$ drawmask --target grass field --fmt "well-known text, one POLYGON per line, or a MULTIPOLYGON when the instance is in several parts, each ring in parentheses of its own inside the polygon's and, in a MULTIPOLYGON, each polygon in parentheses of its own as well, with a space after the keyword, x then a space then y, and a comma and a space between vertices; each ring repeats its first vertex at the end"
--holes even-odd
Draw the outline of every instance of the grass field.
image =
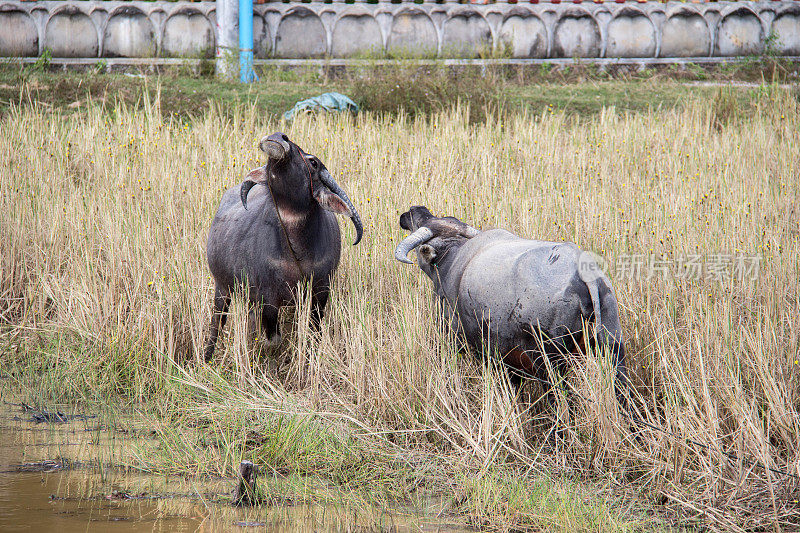
MULTIPOLYGON (((156 430, 160 446, 131 458, 130 465, 147 471, 188 475, 230 475, 241 458, 253 459, 284 481, 280 491, 299 501, 342 499, 386 509, 435 500, 439 511, 492 529, 639 530, 697 524, 720 531, 800 528, 800 305, 798 281, 800 114, 796 93, 767 85, 755 90, 708 89, 668 104, 631 111, 602 106, 590 114, 575 115, 565 106, 503 112, 473 124, 462 106, 412 118, 404 114, 306 117, 286 125, 248 100, 177 116, 163 112, 159 92, 140 94, 137 105, 89 102, 74 111, 32 103, 5 107, 0 125, 0 361, 5 384, 37 401, 136 406, 156 430), (402 237, 398 215, 416 203, 482 228, 503 227, 533 238, 572 241, 607 258, 620 305, 629 363, 643 418, 658 429, 643 428, 634 435, 616 408, 608 363, 590 355, 575 360, 556 410, 541 405, 535 384, 515 399, 499 369, 479 362, 438 327, 430 281, 415 267, 398 264, 391 253, 402 237), (270 351, 247 326, 247 308, 237 300, 212 365, 186 365, 199 358, 210 313, 212 283, 203 257, 206 232, 222 193, 260 163, 256 142, 277 129, 322 159, 359 208, 365 225, 365 241, 352 248, 352 227, 343 219, 343 253, 321 334, 314 335, 288 312, 283 346, 270 351), (672 276, 683 257, 701 262, 700 275, 672 276), (556 417, 568 428, 554 446, 546 439, 556 417)), ((301 296, 297 316, 309 313, 301 296)))
POLYGON ((297 101, 325 92, 336 91, 349 95, 365 110, 380 113, 402 111, 412 116, 445 110, 457 99, 472 102, 471 119, 485 121, 484 107, 534 115, 551 109, 572 117, 594 117, 611 105, 619 111, 644 111, 682 107, 713 98, 718 88, 701 85, 734 81, 750 83, 786 83, 797 79, 798 65, 755 60, 745 63, 702 67, 690 64, 682 70, 667 68, 615 73, 602 72, 590 64, 559 68, 547 65, 515 71, 492 66, 483 75, 475 68, 457 72, 434 66, 420 67, 411 60, 391 69, 375 67, 356 68, 334 75, 312 69, 305 71, 266 70, 261 72, 262 83, 246 84, 223 82, 209 76, 213 65, 204 63, 198 73, 189 68, 176 67, 159 76, 148 72, 102 73, 98 71, 80 72, 51 72, 45 67, 0 64, 0 113, 16 106, 36 103, 45 109, 60 110, 67 114, 84 112, 88 106, 125 104, 141 110, 142 94, 146 91, 152 101, 158 95, 162 116, 200 117, 212 108, 228 118, 236 114, 242 105, 251 106, 266 118, 277 119, 297 101))

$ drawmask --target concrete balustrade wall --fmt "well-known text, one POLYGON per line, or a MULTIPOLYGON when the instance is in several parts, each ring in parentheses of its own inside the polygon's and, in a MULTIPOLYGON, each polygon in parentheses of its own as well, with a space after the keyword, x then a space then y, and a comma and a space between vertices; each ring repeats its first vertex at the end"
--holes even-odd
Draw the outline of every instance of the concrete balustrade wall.
MULTIPOLYGON (((763 52, 768 42, 779 55, 800 56, 800 1, 787 1, 688 3, 678 2, 610 3, 468 4, 352 3, 271 3, 255 5, 254 33, 256 58, 314 58, 393 53, 401 56, 474 57, 494 50, 518 58, 636 58, 745 56, 763 52)), ((37 56, 48 48, 54 57, 212 57, 216 44, 215 2, 65 1, 43 1, 27 2, 0 0, 0 56, 37 56)))

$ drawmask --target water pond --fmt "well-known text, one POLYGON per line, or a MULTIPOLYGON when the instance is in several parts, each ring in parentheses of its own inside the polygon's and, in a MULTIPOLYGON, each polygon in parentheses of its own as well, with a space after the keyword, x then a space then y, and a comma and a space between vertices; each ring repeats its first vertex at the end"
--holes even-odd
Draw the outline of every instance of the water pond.
POLYGON ((135 469, 136 451, 155 444, 146 432, 114 429, 104 425, 102 417, 74 414, 67 407, 39 409, 17 402, 2 401, 0 405, 0 533, 20 531, 71 533, 101 532, 286 531, 304 532, 319 531, 469 531, 462 525, 428 517, 371 511, 366 518, 349 507, 310 505, 264 505, 248 508, 233 507, 222 496, 229 494, 234 484, 234 479, 201 480, 143 474, 135 469))

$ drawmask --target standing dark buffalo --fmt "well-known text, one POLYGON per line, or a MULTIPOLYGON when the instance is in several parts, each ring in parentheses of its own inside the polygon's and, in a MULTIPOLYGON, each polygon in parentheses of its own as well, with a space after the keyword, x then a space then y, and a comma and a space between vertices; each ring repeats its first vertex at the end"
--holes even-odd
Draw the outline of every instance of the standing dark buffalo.
POLYGON ((584 323, 594 321, 596 334, 590 340, 590 345, 606 347, 613 354, 618 398, 627 384, 625 357, 616 298, 610 282, 600 269, 591 254, 583 253, 575 244, 527 240, 501 229, 480 231, 452 217, 437 218, 424 206, 414 206, 400 217, 400 227, 413 232, 396 247, 395 258, 405 263, 411 263, 406 256, 412 250, 417 249, 418 265, 433 281, 436 293, 444 302, 452 324, 460 330, 473 348, 482 353, 487 339, 492 350, 497 352, 509 369, 512 381, 519 386, 522 377, 533 377, 543 384, 547 395, 553 399, 543 356, 547 358, 557 373, 563 373, 567 365, 566 355, 583 345, 584 323))
POLYGON ((339 263, 341 247, 339 226, 333 213, 350 217, 356 229, 355 245, 361 240, 363 228, 359 215, 349 198, 317 157, 306 153, 282 133, 275 133, 261 140, 259 148, 269 156, 266 165, 250 172, 242 183, 225 192, 210 229, 207 244, 207 257, 210 270, 215 280, 214 305, 209 337, 205 350, 206 362, 212 357, 219 332, 224 326, 232 292, 237 286, 245 287, 251 303, 260 307, 263 331, 269 339, 278 334, 278 311, 292 300, 295 286, 311 280, 312 325, 317 328, 329 295, 331 275, 339 263))

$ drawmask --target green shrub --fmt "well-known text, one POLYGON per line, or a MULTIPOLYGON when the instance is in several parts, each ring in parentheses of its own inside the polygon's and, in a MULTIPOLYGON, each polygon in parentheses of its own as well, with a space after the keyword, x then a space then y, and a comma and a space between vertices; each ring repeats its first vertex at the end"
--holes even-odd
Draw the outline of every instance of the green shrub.
POLYGON ((505 101, 503 94, 503 81, 493 72, 480 72, 467 69, 454 70, 444 66, 410 65, 373 71, 353 81, 353 93, 364 110, 380 113, 394 113, 402 111, 411 116, 427 115, 460 105, 469 108, 469 121, 474 122, 483 121, 489 115, 501 111, 505 101))

